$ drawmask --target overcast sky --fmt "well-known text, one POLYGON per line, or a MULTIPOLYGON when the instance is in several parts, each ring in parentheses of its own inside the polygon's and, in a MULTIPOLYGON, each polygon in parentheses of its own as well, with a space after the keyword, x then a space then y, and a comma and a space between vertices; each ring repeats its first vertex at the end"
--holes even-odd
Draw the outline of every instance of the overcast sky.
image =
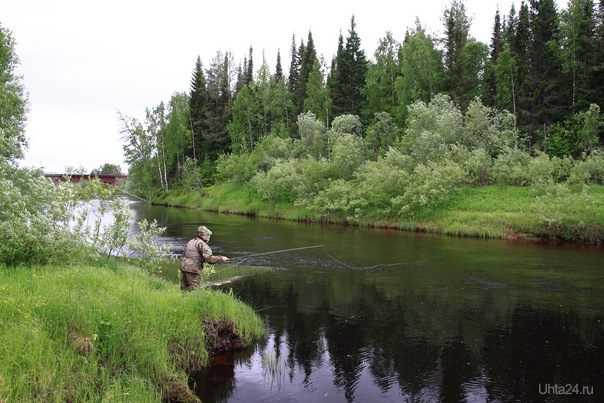
MULTIPOLYGON (((169 101, 172 93, 188 91, 195 60, 199 54, 206 69, 217 50, 232 52, 238 65, 247 54, 249 47, 253 46, 255 68, 261 66, 263 50, 270 69, 274 71, 277 49, 281 51, 284 70, 288 69, 292 35, 296 34, 296 42, 307 38, 310 29, 319 54, 329 63, 335 53, 340 30, 346 39, 351 16, 355 16, 357 31, 367 56, 372 57, 378 41, 389 31, 401 42, 407 28, 413 28, 416 16, 432 35, 443 35, 442 14, 452 0, 372 0, 356 1, 309 0, 296 2, 273 0, 242 1, 130 0, 2 0, 0 23, 11 31, 17 43, 16 51, 21 63, 18 69, 29 96, 30 109, 26 129, 29 145, 23 165, 43 168, 47 172, 63 172, 66 167, 84 167, 87 172, 106 163, 118 164, 125 170, 118 112, 143 119, 145 108, 169 101)), ((520 0, 465 0, 468 15, 473 18, 471 35, 488 45, 497 6, 502 16, 507 15, 513 2, 519 9, 520 0)), ((559 6, 566 6, 566 1, 558 0, 559 6)))

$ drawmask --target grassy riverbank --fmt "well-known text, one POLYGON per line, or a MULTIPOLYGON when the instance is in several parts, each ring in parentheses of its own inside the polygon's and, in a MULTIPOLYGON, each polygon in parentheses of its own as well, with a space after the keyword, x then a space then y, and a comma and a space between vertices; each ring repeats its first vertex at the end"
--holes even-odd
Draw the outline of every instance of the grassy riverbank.
POLYGON ((423 231, 450 235, 492 238, 541 238, 574 242, 604 244, 604 186, 584 186, 548 185, 527 187, 511 186, 499 186, 465 187, 447 203, 419 217, 414 218, 358 216, 352 217, 325 215, 295 206, 290 203, 268 203, 247 184, 229 183, 204 189, 201 193, 174 191, 154 199, 156 203, 223 212, 295 220, 352 224, 366 226, 387 227, 415 231, 423 231))
POLYGON ((216 329, 217 324, 228 324, 247 343, 264 332, 263 324, 252 309, 229 295, 206 288, 182 294, 176 284, 152 276, 137 268, 119 262, 109 267, 91 264, 78 266, 0 267, 0 402, 57 401, 98 401, 117 402, 174 400, 179 401, 196 401, 187 385, 187 373, 208 364, 208 351, 211 335, 205 336, 208 328, 216 329))

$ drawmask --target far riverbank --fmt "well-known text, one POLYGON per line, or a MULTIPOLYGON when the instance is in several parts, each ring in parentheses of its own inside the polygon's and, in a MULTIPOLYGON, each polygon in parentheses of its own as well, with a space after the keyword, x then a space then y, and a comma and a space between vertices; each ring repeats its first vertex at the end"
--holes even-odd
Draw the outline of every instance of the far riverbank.
POLYGON ((201 191, 189 191, 175 190, 153 198, 152 202, 158 204, 270 218, 311 222, 390 228, 412 231, 436 233, 448 235, 497 239, 541 239, 579 243, 604 244, 604 186, 582 186, 548 185, 527 187, 509 186, 499 186, 465 187, 450 201, 422 217, 379 217, 361 214, 350 216, 330 215, 308 210, 289 203, 268 203, 248 184, 228 183, 205 188, 201 191))

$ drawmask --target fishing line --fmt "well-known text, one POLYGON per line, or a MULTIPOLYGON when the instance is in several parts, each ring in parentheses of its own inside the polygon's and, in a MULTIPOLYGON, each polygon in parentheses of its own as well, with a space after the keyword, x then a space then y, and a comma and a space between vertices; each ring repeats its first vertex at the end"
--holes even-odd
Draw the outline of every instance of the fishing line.
POLYGON ((361 267, 349 265, 336 258, 329 253, 324 245, 317 245, 305 247, 295 248, 266 252, 244 256, 235 257, 229 260, 238 259, 244 259, 214 273, 216 274, 239 265, 251 258, 254 257, 300 250, 319 248, 323 248, 324 252, 329 258, 347 268, 358 270, 369 270, 380 267, 390 267, 404 265, 418 264, 441 257, 439 256, 435 256, 422 260, 410 262, 402 262, 386 264, 378 264, 371 266, 361 267))

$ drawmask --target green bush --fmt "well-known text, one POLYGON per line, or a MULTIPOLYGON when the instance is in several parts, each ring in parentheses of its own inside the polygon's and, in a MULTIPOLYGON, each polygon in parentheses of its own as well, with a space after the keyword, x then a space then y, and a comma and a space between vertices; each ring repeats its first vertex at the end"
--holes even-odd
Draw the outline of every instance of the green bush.
POLYGON ((26 264, 40 264, 72 258, 77 259, 84 250, 81 246, 82 236, 70 230, 70 222, 76 203, 75 193, 69 188, 61 186, 55 187, 50 180, 44 177, 42 171, 23 168, 14 168, 9 165, 0 163, 0 262, 10 266, 21 263, 26 264))
POLYGON ((392 207, 394 212, 398 215, 410 218, 416 218, 430 215, 430 211, 442 205, 452 199, 460 189, 460 184, 464 181, 465 173, 460 165, 451 160, 446 160, 439 162, 431 162, 427 164, 419 164, 409 176, 409 182, 401 190, 401 194, 392 199, 392 207))
POLYGON ((249 181, 256 190, 265 200, 273 202, 279 201, 288 202, 294 202, 298 195, 298 185, 302 179, 302 173, 300 164, 295 160, 285 160, 279 162, 267 172, 260 171, 249 181))
POLYGON ((491 179, 492 183, 502 185, 512 185, 525 186, 531 183, 531 179, 528 172, 527 168, 532 157, 526 152, 516 148, 506 148, 498 155, 494 162, 491 173, 491 179))
POLYGON ((581 183, 590 184, 603 184, 604 180, 604 153, 600 150, 596 150, 587 156, 584 155, 582 160, 576 162, 569 175, 568 182, 572 184, 577 184, 581 183))

